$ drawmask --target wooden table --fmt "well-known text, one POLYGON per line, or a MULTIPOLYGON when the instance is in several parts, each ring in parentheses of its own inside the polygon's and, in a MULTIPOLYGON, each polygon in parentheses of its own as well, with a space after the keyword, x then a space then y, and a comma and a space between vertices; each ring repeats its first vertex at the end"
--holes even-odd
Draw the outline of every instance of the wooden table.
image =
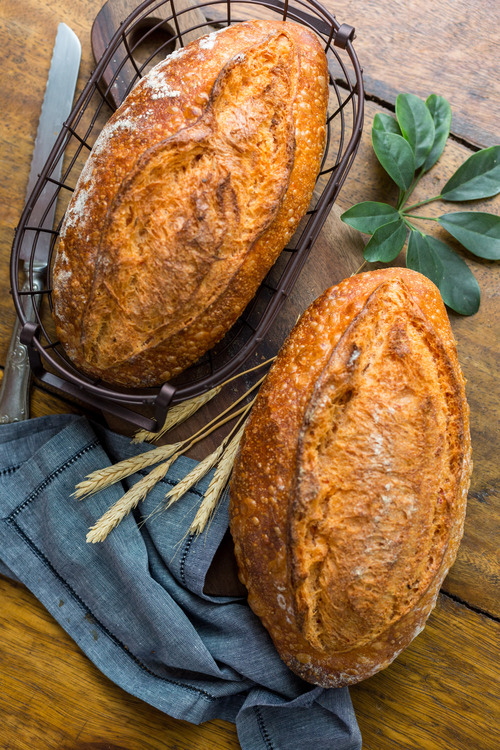
MULTIPOLYGON (((474 465, 464 540, 425 630, 390 668, 350 690, 367 750, 397 748, 427 750, 494 750, 500 746, 500 603, 498 543, 500 514, 498 445, 499 275, 494 263, 465 256, 483 289, 481 309, 472 319, 451 315, 471 406, 474 465)), ((339 20, 357 28, 356 48, 365 71, 367 116, 360 152, 337 203, 342 210, 359 201, 392 199, 393 187, 385 180, 370 148, 370 123, 376 111, 393 111, 396 94, 404 90, 424 97, 435 92, 448 98, 454 111, 453 135, 438 166, 423 180, 415 199, 432 193, 436 178, 441 185, 474 149, 499 142, 500 84, 498 73, 500 6, 487 0, 418 0, 412 3, 395 0, 372 3, 325 0, 339 20)), ((239 747, 234 726, 217 720, 195 727, 165 715, 123 692, 100 674, 25 587, 0 576, 0 748, 13 750, 61 748, 78 750, 164 748, 229 749, 239 747)), ((9 293, 8 264, 14 228, 21 213, 35 133, 57 24, 62 20, 72 27, 82 41, 83 57, 78 90, 91 72, 90 27, 102 0, 23 0, 3 0, 0 22, 0 53, 2 57, 1 122, 0 353, 0 364, 4 363, 14 315, 9 293)), ((328 283, 333 283, 355 271, 361 257, 344 257, 339 229, 332 223, 318 240, 317 254, 338 252, 338 266, 328 283)), ((78 410, 74 405, 35 387, 32 392, 31 416, 78 410)), ((500 200, 496 198, 476 207, 499 213, 500 200)))

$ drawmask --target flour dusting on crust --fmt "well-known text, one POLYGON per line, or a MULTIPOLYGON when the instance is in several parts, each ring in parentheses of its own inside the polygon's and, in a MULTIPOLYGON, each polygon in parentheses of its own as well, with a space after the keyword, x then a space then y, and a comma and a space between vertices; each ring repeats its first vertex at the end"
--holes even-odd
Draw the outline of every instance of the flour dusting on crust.
POLYGON ((179 97, 181 93, 180 90, 173 89, 165 79, 164 66, 162 65, 161 67, 157 66, 151 70, 149 74, 143 79, 145 85, 152 89, 151 99, 153 100, 168 97, 172 98, 179 97))

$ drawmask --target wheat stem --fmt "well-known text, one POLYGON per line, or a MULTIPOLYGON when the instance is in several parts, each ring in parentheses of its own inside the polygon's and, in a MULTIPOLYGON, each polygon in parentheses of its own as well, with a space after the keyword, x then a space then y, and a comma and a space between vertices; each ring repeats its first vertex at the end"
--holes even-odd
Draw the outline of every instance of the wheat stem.
POLYGON ((361 272, 363 268, 367 265, 368 261, 365 260, 359 267, 356 271, 351 274, 351 277, 361 272))
POLYGON ((206 457, 171 490, 165 495, 165 500, 169 500, 164 509, 168 508, 179 499, 213 468, 221 456, 226 446, 241 423, 243 419, 245 419, 255 400, 255 398, 248 404, 231 417, 234 418, 240 414, 240 418, 228 434, 222 441, 218 448, 206 457))
POLYGON ((213 467, 217 463, 223 452, 226 444, 226 439, 217 447, 217 449, 207 456, 199 463, 173 488, 165 495, 164 501, 166 501, 164 507, 165 510, 169 508, 204 477, 213 467))
POLYGON ((141 430, 137 432, 132 441, 134 443, 139 443, 145 441, 153 442, 156 441, 175 426, 185 421, 210 400, 226 385, 238 378, 259 369, 272 362, 276 357, 272 357, 255 366, 230 377, 220 385, 203 394, 176 405, 171 408, 168 413, 164 424, 158 432, 152 432, 145 430, 141 430))
POLYGON ((140 443, 145 441, 152 442, 159 440, 166 433, 192 416, 198 410, 220 392, 222 385, 216 387, 205 393, 176 405, 171 408, 161 429, 157 432, 152 432, 145 430, 139 430, 132 439, 132 443, 140 443))
POLYGON ((217 429, 241 414, 246 407, 222 419, 228 412, 240 403, 242 399, 262 382, 263 378, 219 415, 189 438, 180 442, 152 449, 148 451, 91 473, 83 481, 76 485, 73 495, 79 500, 106 488, 138 471, 168 458, 183 448, 187 450, 217 429))
POLYGON ((244 371, 240 372, 233 376, 227 379, 222 385, 226 385, 244 375, 249 374, 273 362, 277 358, 274 356, 270 358, 255 366, 244 371))
POLYGON ((183 442, 178 442, 170 445, 162 446, 123 460, 113 465, 95 471, 90 474, 82 481, 76 485, 73 496, 79 499, 93 494, 133 474, 142 469, 169 458, 174 454, 183 446, 183 442))
MULTIPOLYGON (((228 442, 231 438, 235 431, 246 417, 255 400, 254 398, 251 402, 229 416, 221 423, 215 424, 209 432, 219 428, 223 424, 239 416, 240 418, 228 434, 223 440, 216 450, 215 450, 199 463, 166 494, 163 502, 159 504, 148 516, 143 519, 141 523, 145 523, 154 516, 164 511, 176 502, 204 477, 219 460, 228 442)), ((200 435, 187 446, 188 449, 197 442, 207 436, 208 432, 200 435)))
POLYGON ((89 543, 94 543, 104 541, 108 535, 121 521, 132 510, 137 506, 140 501, 144 499, 151 489, 164 477, 171 465, 179 455, 175 454, 170 460, 163 463, 151 470, 148 475, 144 477, 139 481, 112 506, 104 514, 90 529, 85 540, 89 543))
POLYGON ((219 423, 219 419, 224 416, 240 403, 253 391, 260 386, 265 379, 265 376, 263 376, 241 396, 237 399, 229 406, 224 410, 215 418, 210 421, 207 425, 196 433, 192 438, 198 436, 202 431, 204 436, 228 421, 238 415, 247 408, 246 406, 225 420, 219 423), (212 428, 206 433, 204 432, 207 428, 212 428), (214 427, 211 426, 216 423, 214 427))
POLYGON ((232 471, 235 457, 245 428, 244 422, 225 450, 217 468, 204 496, 204 498, 190 526, 189 533, 196 535, 201 534, 212 517, 216 509, 223 491, 228 481, 232 471))
POLYGON ((162 501, 145 517, 141 521, 141 526, 155 516, 163 512, 169 508, 176 502, 210 471, 219 459, 225 447, 224 441, 216 450, 200 462, 167 493, 162 501))

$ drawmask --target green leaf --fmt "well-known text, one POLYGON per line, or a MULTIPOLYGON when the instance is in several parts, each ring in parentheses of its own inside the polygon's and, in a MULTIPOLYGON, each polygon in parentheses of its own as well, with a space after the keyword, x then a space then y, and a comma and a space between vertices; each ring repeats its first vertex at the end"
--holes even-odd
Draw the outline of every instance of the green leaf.
POLYGON ((364 251, 364 259, 370 262, 389 262, 395 259, 402 250, 406 240, 407 229, 405 224, 399 217, 398 220, 382 226, 377 229, 370 240, 367 244, 364 251))
POLYGON ((377 113, 374 118, 372 128, 379 131, 397 134, 398 135, 402 135, 401 131, 396 119, 392 116, 385 113, 377 113))
POLYGON ((468 158, 448 181, 442 190, 441 197, 449 201, 464 201, 485 198, 493 196, 500 192, 500 144, 479 151, 468 158))
POLYGON ((366 201, 357 204, 353 206, 341 215, 341 220, 359 231, 369 234, 373 234, 379 227, 398 219, 399 215, 398 211, 388 204, 380 202, 366 201))
POLYGON ((407 267, 423 274, 433 281, 439 289, 445 304, 457 312, 464 315, 472 315, 478 311, 480 303, 480 291, 478 283, 464 260, 450 249, 446 244, 431 236, 412 230, 410 234, 406 259, 407 267))
POLYGON ((425 162, 434 142, 435 134, 433 118, 428 108, 423 100, 412 94, 398 94, 396 101, 396 116, 404 138, 408 141, 414 152, 415 156, 415 169, 421 167, 425 162))
POLYGON ((449 102, 443 97, 433 94, 426 99, 426 105, 429 110, 433 120, 435 129, 434 142, 425 162, 423 166, 424 171, 428 171, 437 161, 441 155, 445 147, 450 132, 452 116, 452 111, 449 102))
POLYGON ((500 259, 500 216, 483 212, 458 212, 443 215, 438 218, 439 223, 468 250, 478 256, 483 258, 496 260, 500 259))
POLYGON ((415 161, 413 151, 410 145, 402 136, 392 133, 372 129, 372 142, 375 153, 381 165, 398 186, 403 190, 407 190, 413 179, 415 168, 415 161))

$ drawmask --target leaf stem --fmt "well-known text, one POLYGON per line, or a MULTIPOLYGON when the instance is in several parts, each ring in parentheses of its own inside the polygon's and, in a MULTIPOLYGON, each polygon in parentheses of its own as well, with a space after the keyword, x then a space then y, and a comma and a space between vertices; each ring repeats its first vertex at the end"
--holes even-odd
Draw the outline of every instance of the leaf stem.
POLYGON ((403 214, 405 217, 417 219, 429 221, 438 221, 440 220, 436 217, 432 217, 416 215, 410 214, 405 211, 403 214))
POLYGON ((414 191, 425 172, 423 166, 418 174, 416 174, 412 183, 406 192, 400 195, 400 199, 397 206, 398 210, 406 203, 414 191))
POLYGON ((402 216, 403 220, 407 227, 412 230, 418 231, 416 227, 410 222, 406 220, 405 216, 402 216))
POLYGON ((416 208, 434 201, 440 200, 441 198, 441 194, 438 195, 415 203, 410 206, 407 207, 405 211, 406 212, 410 211, 416 208))

